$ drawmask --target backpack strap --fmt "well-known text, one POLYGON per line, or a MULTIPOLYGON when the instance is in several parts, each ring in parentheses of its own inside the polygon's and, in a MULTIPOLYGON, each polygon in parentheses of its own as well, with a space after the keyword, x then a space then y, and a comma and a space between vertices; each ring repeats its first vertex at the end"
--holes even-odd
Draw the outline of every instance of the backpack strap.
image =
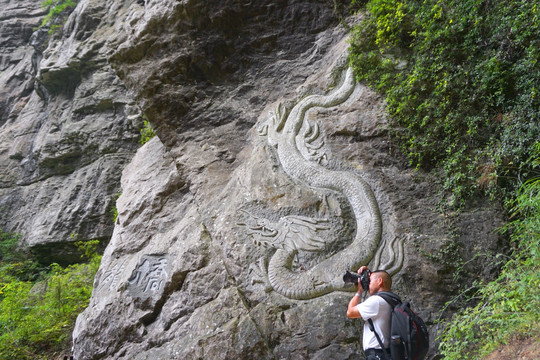
POLYGON ((381 297, 391 306, 392 310, 398 305, 402 303, 402 302, 399 296, 392 292, 388 291, 382 291, 375 294, 373 294, 381 297))
POLYGON ((385 360, 391 360, 388 356, 387 352, 378 334, 375 330, 372 319, 371 318, 367 320, 369 327, 369 328, 374 334, 380 346, 383 353, 383 358, 384 356, 385 360))

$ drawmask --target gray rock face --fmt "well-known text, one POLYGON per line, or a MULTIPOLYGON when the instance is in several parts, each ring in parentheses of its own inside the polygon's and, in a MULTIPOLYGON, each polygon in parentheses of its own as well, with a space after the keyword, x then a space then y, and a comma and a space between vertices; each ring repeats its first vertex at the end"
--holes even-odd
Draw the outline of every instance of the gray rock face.
POLYGON ((0 132, 0 226, 3 230, 22 233, 26 242, 37 249, 39 254, 55 261, 69 261, 69 251, 60 252, 62 256, 53 256, 51 249, 61 248, 60 243, 96 238, 106 240, 111 236, 113 225, 111 211, 119 189, 119 179, 121 170, 137 148, 138 132, 142 122, 141 112, 128 92, 108 64, 105 51, 107 38, 98 31, 99 25, 107 24, 103 6, 89 3, 83 4, 71 14, 62 32, 49 36, 46 30, 33 31, 46 13, 36 1, 4 1, 1 5, 3 10, 1 38, 2 52, 0 132))
MULTIPOLYGON (((357 211, 347 194, 332 188, 314 187, 310 178, 292 179, 264 125, 277 114, 289 121, 293 106, 310 94, 326 95, 329 89, 340 87, 340 65, 347 48, 345 28, 329 20, 313 21, 314 13, 301 12, 298 34, 278 31, 297 18, 284 16, 283 23, 274 24, 270 13, 257 28, 256 9, 238 10, 233 3, 217 2, 209 9, 201 2, 191 1, 173 5, 146 2, 144 14, 134 9, 130 16, 131 32, 110 58, 114 68, 137 96, 160 136, 141 148, 123 173, 118 221, 95 282, 95 289, 88 309, 79 316, 74 333, 75 357, 82 359, 254 359, 347 359, 361 357, 361 322, 345 319, 345 309, 351 293, 342 288, 295 298, 281 289, 282 275, 272 280, 271 269, 279 252, 290 250, 290 263, 276 264, 285 274, 315 274, 312 270, 329 258, 347 250, 357 233, 367 230, 361 209, 357 211), (274 41, 242 48, 256 37, 251 27, 259 30, 257 36, 266 40, 266 34, 274 34, 274 41), (233 13, 245 26, 228 31, 221 25, 230 19, 233 13)), ((430 176, 409 170, 388 143, 383 106, 376 94, 359 85, 341 106, 314 108, 305 113, 305 119, 318 127, 298 129, 298 144, 310 138, 312 147, 298 150, 307 161, 337 174, 364 179, 372 191, 379 207, 382 228, 375 251, 365 250, 371 266, 394 269, 395 290, 405 298, 411 299, 431 327, 455 285, 452 281, 457 260, 437 258, 452 242, 452 222, 436 210, 437 199, 430 176)), ((488 248, 496 247, 497 237, 483 225, 458 235, 457 244, 484 241, 488 248)), ((325 278, 312 277, 315 286, 338 282, 350 264, 329 268, 325 278)), ((279 4, 278 14, 295 13, 298 4, 279 4)), ((459 217, 470 225, 476 214, 465 213, 459 217)), ((497 212, 487 207, 484 211, 496 220, 497 212)))
MULTIPOLYGON (((352 289, 342 287, 342 274, 364 263, 393 272, 395 292, 412 301, 435 335, 435 320, 457 286, 453 275, 464 262, 490 276, 488 267, 473 253, 495 251, 500 241, 493 231, 501 222, 499 212, 487 203, 460 214, 439 214, 433 176, 409 169, 389 141, 381 97, 358 83, 342 94, 343 73, 346 66, 347 30, 343 24, 361 20, 347 17, 341 24, 333 10, 337 3, 319 0, 237 2, 192 0, 176 1, 81 0, 58 36, 43 43, 41 35, 28 33, 26 42, 35 41, 35 46, 13 45, 22 55, 3 55, 6 72, 0 78, 10 91, 2 95, 0 146, 2 228, 24 232, 30 244, 60 242, 76 231, 80 238, 111 237, 97 275, 90 304, 78 318, 73 337, 75 359, 361 359, 361 321, 347 319, 345 313, 352 289), (159 134, 134 154, 142 109, 159 134), (114 226, 107 217, 116 193, 122 193, 116 202, 118 218, 114 226), (11 82, 17 68, 25 68, 23 81, 11 82)), ((28 13, 36 13, 35 25, 43 14, 29 5, 28 13)))

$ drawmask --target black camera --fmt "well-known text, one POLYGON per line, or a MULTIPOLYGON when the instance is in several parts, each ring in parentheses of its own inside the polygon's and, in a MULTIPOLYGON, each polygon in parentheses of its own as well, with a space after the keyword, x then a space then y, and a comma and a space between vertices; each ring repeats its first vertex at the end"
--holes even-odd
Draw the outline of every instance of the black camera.
POLYGON ((357 285, 360 278, 360 275, 355 273, 352 273, 348 271, 347 270, 345 274, 343 277, 343 281, 346 283, 351 283, 357 285))
POLYGON ((371 272, 370 271, 366 269, 360 274, 352 273, 348 271, 347 270, 345 274, 343 277, 343 281, 346 283, 351 283, 357 285, 359 281, 361 286, 364 291, 370 290, 369 289, 370 280, 370 276, 371 272))

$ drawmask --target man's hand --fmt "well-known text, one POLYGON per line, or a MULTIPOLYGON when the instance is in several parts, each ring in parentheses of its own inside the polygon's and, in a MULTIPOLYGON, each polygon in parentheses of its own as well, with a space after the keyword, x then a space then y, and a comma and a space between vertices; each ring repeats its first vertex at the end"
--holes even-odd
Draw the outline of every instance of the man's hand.
POLYGON ((357 272, 360 274, 365 270, 369 270, 367 266, 361 266, 358 270, 357 272))

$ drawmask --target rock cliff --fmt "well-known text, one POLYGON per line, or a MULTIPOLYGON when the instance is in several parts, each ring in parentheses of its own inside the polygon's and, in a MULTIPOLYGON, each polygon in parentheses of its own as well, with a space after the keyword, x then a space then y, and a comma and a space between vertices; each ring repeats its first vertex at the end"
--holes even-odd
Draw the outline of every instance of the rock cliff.
POLYGON ((361 322, 346 319, 345 312, 351 289, 342 286, 343 273, 364 263, 393 272, 395 292, 412 301, 435 335, 435 320, 457 286, 454 274, 464 263, 479 276, 490 276, 491 269, 473 254, 495 250, 500 242, 493 229, 501 223, 497 210, 483 203, 461 214, 440 214, 434 176, 409 169, 389 142, 384 106, 378 95, 347 77, 347 27, 361 17, 343 17, 335 11, 341 3, 319 0, 241 2, 217 0, 116 1, 81 0, 58 34, 48 37, 33 29, 44 14, 32 1, 23 9, 4 1, 9 10, 2 23, 25 27, 16 43, 14 33, 3 29, 2 116, 0 120, 0 146, 2 227, 22 232, 29 243, 41 250, 64 247, 69 237, 110 239, 97 275, 89 307, 77 318, 73 351, 76 359, 361 359, 361 322), (135 152, 143 112, 158 135, 135 152), (109 212, 118 193, 116 222, 113 226, 109 212))
POLYGON ((138 146, 138 131, 142 124, 142 115, 133 98, 108 63, 106 39, 96 28, 106 10, 102 5, 81 3, 66 23, 62 30, 49 35, 46 29, 35 30, 46 13, 38 1, 15 1, 3 0, 0 5, 3 10, 0 38, 2 53, 0 129, 0 225, 4 230, 22 233, 27 244, 35 248, 44 261, 67 261, 75 259, 67 244, 76 240, 96 239, 107 240, 112 232, 113 222, 110 212, 119 192, 119 180, 122 168, 131 158, 138 146))

